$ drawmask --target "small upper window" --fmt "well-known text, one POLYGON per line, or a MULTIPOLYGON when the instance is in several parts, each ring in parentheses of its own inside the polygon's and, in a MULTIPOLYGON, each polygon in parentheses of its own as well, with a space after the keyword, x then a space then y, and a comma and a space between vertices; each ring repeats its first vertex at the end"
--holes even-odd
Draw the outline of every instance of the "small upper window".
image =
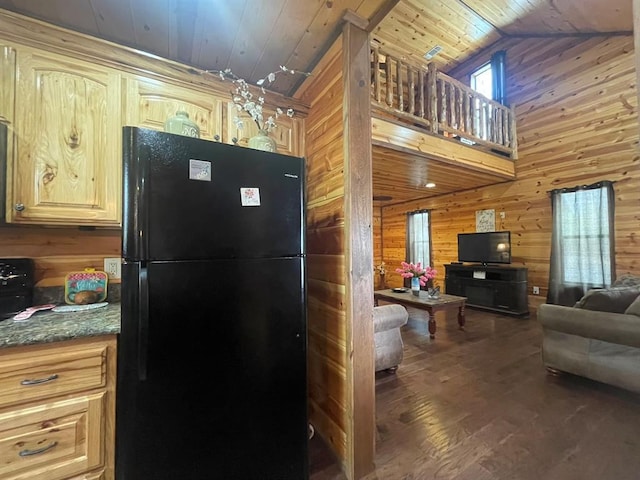
POLYGON ((493 74, 491 66, 491 63, 487 63, 476 70, 471 74, 470 83, 471 88, 488 98, 493 99, 493 74))

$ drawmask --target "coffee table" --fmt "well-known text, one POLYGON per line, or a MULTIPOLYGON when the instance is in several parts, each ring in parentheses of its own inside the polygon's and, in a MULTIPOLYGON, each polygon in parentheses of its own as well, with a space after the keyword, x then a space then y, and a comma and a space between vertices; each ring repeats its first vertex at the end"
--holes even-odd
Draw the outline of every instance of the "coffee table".
POLYGON ((378 300, 382 300, 427 311, 429 316, 428 327, 431 338, 435 338, 436 326, 434 315, 437 311, 458 308, 458 316, 457 318, 460 330, 464 330, 465 320, 465 314, 464 312, 466 297, 462 297, 448 294, 440 294, 438 298, 429 298, 426 291, 420 291, 418 296, 414 295, 409 289, 405 292, 394 292, 393 289, 386 289, 374 291, 374 296, 375 304, 378 305, 378 300))

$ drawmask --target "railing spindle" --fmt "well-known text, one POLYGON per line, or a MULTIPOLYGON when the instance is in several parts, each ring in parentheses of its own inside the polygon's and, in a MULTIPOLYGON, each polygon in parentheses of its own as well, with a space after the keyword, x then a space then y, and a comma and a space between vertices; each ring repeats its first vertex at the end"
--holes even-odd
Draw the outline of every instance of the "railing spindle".
POLYGON ((428 92, 429 118, 431 125, 431 131, 436 133, 439 131, 438 114, 437 78, 437 70, 434 63, 430 63, 428 66, 428 92))
POLYGON ((393 89, 392 68, 391 64, 393 59, 387 55, 386 58, 385 70, 386 76, 386 102, 389 107, 393 107, 393 89))

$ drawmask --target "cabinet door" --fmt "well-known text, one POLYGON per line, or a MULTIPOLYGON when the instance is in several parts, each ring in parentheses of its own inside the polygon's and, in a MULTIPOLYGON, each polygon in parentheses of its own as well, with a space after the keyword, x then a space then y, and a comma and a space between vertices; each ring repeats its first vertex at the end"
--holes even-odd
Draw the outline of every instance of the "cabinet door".
POLYGON ((164 130, 165 121, 176 114, 178 110, 186 111, 189 115, 190 120, 194 121, 200 128, 200 138, 223 141, 222 114, 223 101, 209 93, 193 90, 146 78, 136 77, 127 80, 127 107, 124 121, 128 125, 142 127, 157 130, 164 130))
POLYGON ((19 223, 111 226, 119 226, 121 215, 121 163, 121 76, 114 70, 52 54, 26 50, 18 55, 17 107, 15 129, 16 141, 12 179, 11 207, 7 207, 10 222, 19 223))
MULTIPOLYGON (((6 149, 4 153, 6 156, 7 168, 3 168, 2 162, 6 159, 0 159, 0 206, 4 205, 9 209, 11 205, 11 198, 7 198, 7 181, 11 172, 11 168, 14 149, 13 133, 14 129, 15 113, 15 103, 16 53, 14 49, 8 46, 0 45, 0 123, 6 124, 6 129, 0 132, 0 150, 2 150, 3 142, 6 149)), ((4 210, 0 212, 0 220, 7 218, 4 210)))
POLYGON ((16 57, 15 50, 8 46, 0 45, 0 122, 10 124, 14 123, 14 109, 15 87, 15 67, 16 57))
POLYGON ((50 402, 39 404, 30 404, 20 408, 0 410, 0 479, 60 480, 101 467, 104 463, 104 445, 101 440, 105 434, 105 421, 103 412, 105 407, 105 392, 97 392, 62 398, 50 402))
MULTIPOLYGON (((302 142, 300 138, 302 120, 289 117, 283 114, 276 121, 277 127, 268 134, 275 139, 277 146, 277 152, 283 154, 297 156, 303 156, 302 142)), ((258 133, 258 128, 254 121, 250 118, 246 112, 238 112, 236 105, 232 102, 228 102, 227 128, 229 133, 225 143, 236 143, 232 140, 235 138, 238 145, 245 146, 249 145, 247 140, 258 133), (242 123, 241 130, 236 124, 235 120, 236 116, 242 123)))

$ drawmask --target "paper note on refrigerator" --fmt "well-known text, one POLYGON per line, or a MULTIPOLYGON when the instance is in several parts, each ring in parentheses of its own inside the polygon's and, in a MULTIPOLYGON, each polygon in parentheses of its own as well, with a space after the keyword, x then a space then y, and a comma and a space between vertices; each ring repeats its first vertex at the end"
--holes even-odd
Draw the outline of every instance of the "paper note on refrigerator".
POLYGON ((242 206, 260 206, 260 195, 259 188, 252 187, 248 188, 240 188, 241 196, 241 202, 242 206))

